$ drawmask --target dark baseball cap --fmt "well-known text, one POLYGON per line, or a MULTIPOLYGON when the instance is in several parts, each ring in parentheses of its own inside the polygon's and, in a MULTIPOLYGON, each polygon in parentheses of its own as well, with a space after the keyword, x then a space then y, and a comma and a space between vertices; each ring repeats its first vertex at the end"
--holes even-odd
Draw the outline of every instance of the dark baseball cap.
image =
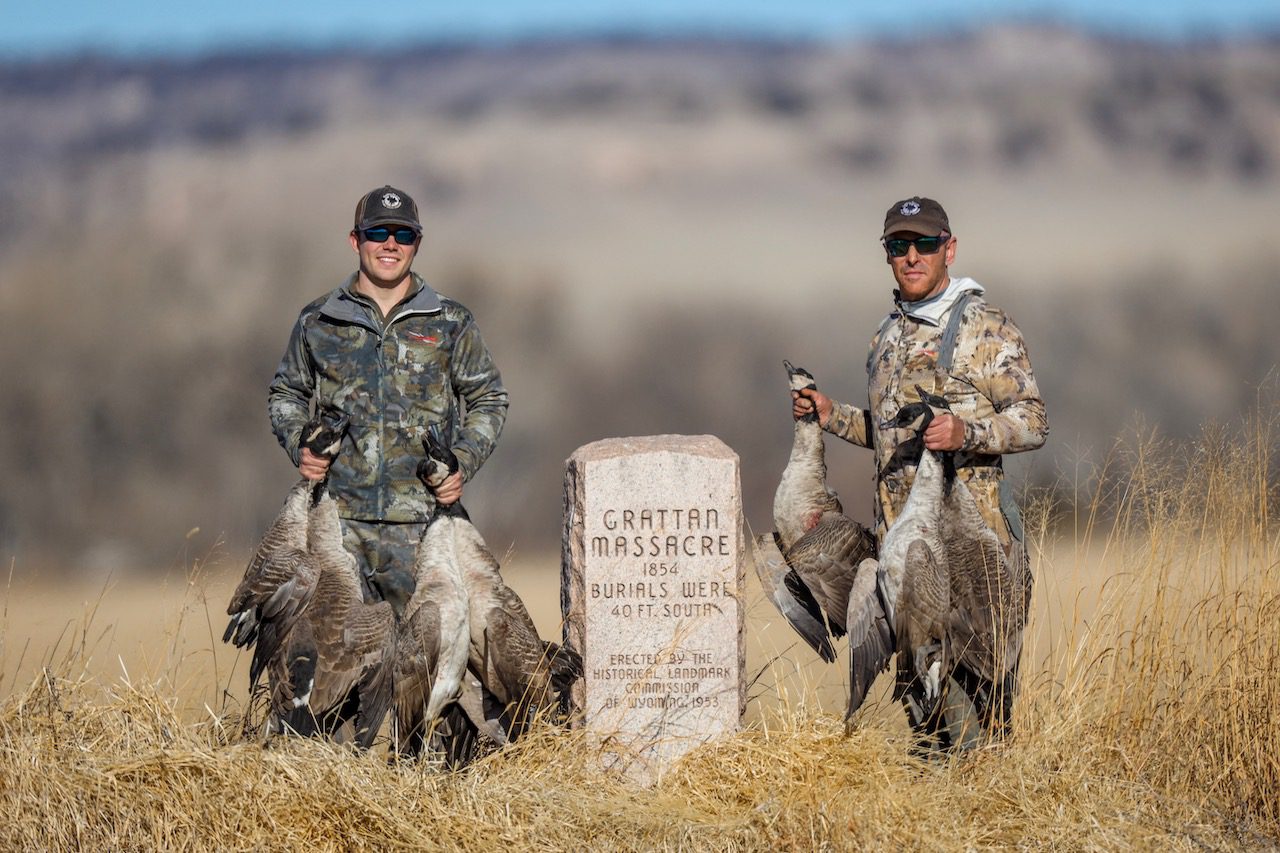
POLYGON ((937 201, 926 197, 914 196, 897 202, 890 207, 885 216, 883 236, 887 237, 893 233, 902 232, 916 233, 925 236, 936 236, 944 232, 951 233, 947 213, 937 201))
POLYGON ((408 194, 389 185, 385 185, 380 188, 372 190, 362 197, 356 206, 354 218, 354 230, 359 231, 380 225, 391 224, 408 226, 421 235, 422 227, 419 221, 417 205, 408 194))

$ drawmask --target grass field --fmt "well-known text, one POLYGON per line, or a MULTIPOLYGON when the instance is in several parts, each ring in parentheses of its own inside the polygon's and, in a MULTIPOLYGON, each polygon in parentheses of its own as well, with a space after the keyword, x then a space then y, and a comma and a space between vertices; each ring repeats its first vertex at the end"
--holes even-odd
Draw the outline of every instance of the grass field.
MULTIPOLYGON (((1216 430, 1185 446, 1142 440, 1118 449, 1105 469, 1081 481, 1072 512, 1042 505, 1032 512, 1037 576, 1035 610, 1012 737, 936 764, 911 758, 902 712, 889 701, 884 677, 848 736, 841 722, 846 663, 826 666, 796 640, 748 578, 748 676, 755 680, 743 733, 692 752, 652 791, 600 775, 585 740, 547 729, 457 775, 388 764, 381 752, 359 756, 338 745, 276 740, 267 747, 241 736, 246 661, 217 643, 238 565, 216 555, 169 580, 59 585, 11 581, 5 597, 0 718, 0 844, 7 848, 275 848, 303 844, 327 848, 562 849, 957 849, 1017 846, 1074 849, 1236 849, 1280 846, 1280 692, 1274 674, 1280 661, 1280 544, 1272 517, 1273 435, 1258 426, 1239 437, 1216 430)), ((558 574, 555 560, 514 556, 504 570, 546 636, 558 635, 558 574)))

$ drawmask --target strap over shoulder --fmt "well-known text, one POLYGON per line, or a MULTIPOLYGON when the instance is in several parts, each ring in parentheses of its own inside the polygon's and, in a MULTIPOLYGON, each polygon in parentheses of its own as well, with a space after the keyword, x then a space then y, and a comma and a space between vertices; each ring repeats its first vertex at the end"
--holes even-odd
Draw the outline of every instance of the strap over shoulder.
POLYGON ((951 370, 960 327, 965 309, 974 296, 973 292, 965 292, 960 295, 950 309, 948 320, 939 348, 937 360, 938 371, 945 374, 951 370))

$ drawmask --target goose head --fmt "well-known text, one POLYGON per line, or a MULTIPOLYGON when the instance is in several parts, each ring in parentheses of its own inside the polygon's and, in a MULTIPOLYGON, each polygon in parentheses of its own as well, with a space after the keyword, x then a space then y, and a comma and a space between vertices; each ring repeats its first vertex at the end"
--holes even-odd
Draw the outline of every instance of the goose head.
POLYGON ((803 368, 796 367, 786 360, 784 360, 784 366, 787 371, 789 378, 790 391, 800 391, 808 389, 816 390, 817 386, 813 375, 803 368))
MULTIPOLYGON (((459 462, 447 442, 442 439, 437 426, 432 424, 422 442, 427 456, 418 464, 416 474, 432 492, 450 476, 459 470, 459 462)), ((445 516, 469 520, 469 516, 459 500, 446 506, 442 505, 437 502, 431 520, 445 516)))
POLYGON ((459 464, 456 456, 451 449, 441 438, 434 424, 428 431, 422 442, 426 456, 417 466, 416 474, 427 486, 433 489, 438 486, 459 469, 459 464))
POLYGON ((900 408, 896 415, 882 425, 887 428, 908 429, 918 435, 923 434, 935 416, 941 413, 950 411, 950 404, 942 397, 925 391, 917 384, 915 388, 920 397, 919 401, 910 403, 900 408))
MULTIPOLYGON (((941 413, 950 412, 950 407, 945 398, 924 391, 920 386, 916 384, 915 388, 922 400, 904 405, 893 418, 884 426, 912 430, 914 437, 900 446, 909 458, 917 457, 923 460, 926 453, 923 436, 934 417, 941 413)), ((956 477, 954 452, 946 451, 937 451, 933 457, 941 459, 944 487, 944 494, 949 494, 956 477)))
MULTIPOLYGON (((788 373, 790 390, 794 393, 809 390, 816 390, 817 386, 813 376, 805 369, 796 367, 784 359, 784 366, 788 373)), ((797 419, 799 423, 811 424, 819 422, 819 417, 815 406, 813 410, 803 415, 797 419)))
POLYGON ((885 428, 907 429, 918 435, 922 434, 928 427, 934 416, 934 411, 929 405, 921 401, 917 401, 901 407, 895 416, 884 424, 885 428))
POLYGON ((339 452, 341 442, 350 424, 350 418, 337 407, 327 403, 321 405, 317 413, 305 426, 301 438, 301 444, 315 455, 331 459, 336 458, 339 452))

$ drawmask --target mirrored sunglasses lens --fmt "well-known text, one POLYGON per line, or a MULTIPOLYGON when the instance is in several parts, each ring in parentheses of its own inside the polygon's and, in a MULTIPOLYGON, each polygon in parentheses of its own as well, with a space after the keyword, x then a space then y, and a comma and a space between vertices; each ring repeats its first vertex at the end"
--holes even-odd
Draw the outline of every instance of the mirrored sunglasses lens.
POLYGON ((922 254, 931 254, 937 252, 941 244, 941 239, 938 237, 921 237, 916 240, 915 244, 918 252, 922 254))
POLYGON ((886 241, 885 245, 888 252, 892 257, 902 257, 907 254, 910 241, 903 239, 891 239, 886 241))
POLYGON ((390 229, 383 227, 367 229, 363 232, 365 239, 371 242, 381 243, 387 239, 390 233, 390 229))
POLYGON ((394 231, 394 237, 397 243, 403 245, 409 245, 415 242, 416 234, 412 229, 402 228, 394 231))

